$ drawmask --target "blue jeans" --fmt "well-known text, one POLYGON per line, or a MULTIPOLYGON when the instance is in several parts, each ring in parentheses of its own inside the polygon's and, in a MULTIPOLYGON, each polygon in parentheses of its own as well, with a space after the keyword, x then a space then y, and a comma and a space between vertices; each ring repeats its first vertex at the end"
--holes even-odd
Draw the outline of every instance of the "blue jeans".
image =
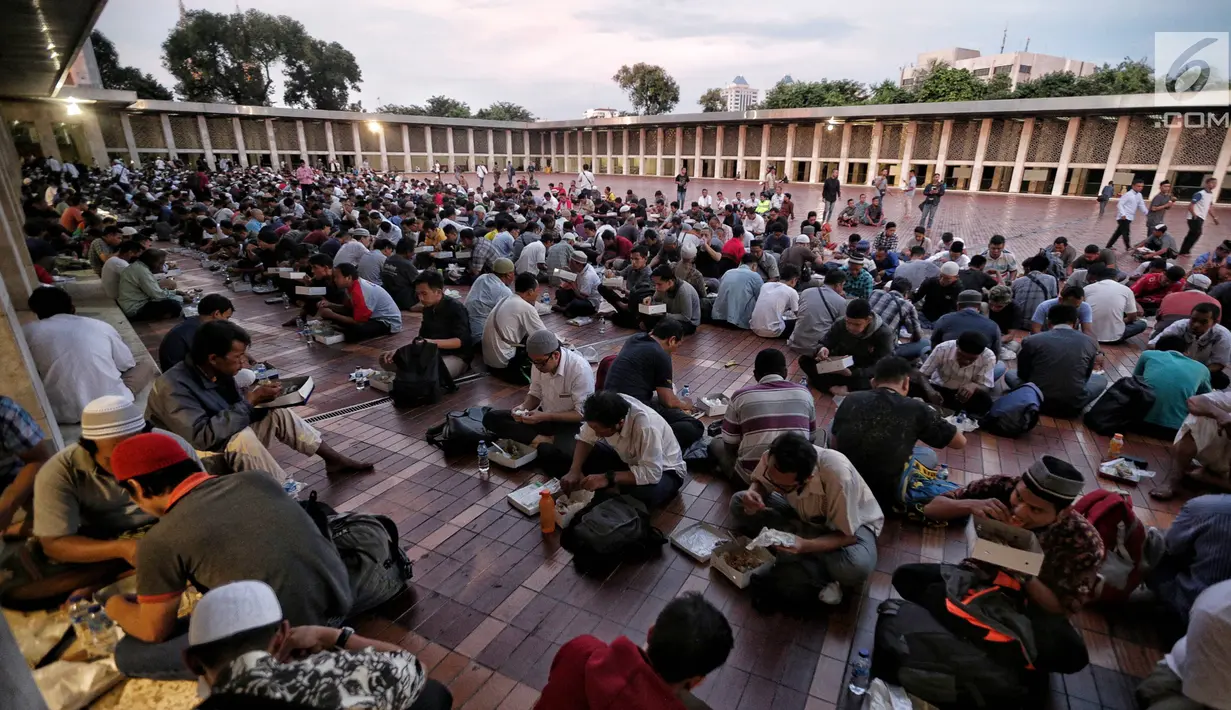
POLYGON ((1002 361, 997 361, 994 367, 993 374, 993 382, 1001 378, 1007 372, 1007 365, 1002 361))
MULTIPOLYGON (((1107 387, 1109 380, 1105 375, 1097 374, 1092 374, 1085 384, 1083 391, 1076 401, 1060 401, 1045 398, 1040 408, 1040 412, 1049 416, 1074 417, 1081 413, 1082 409, 1100 395, 1107 387)), ((1004 381, 1007 390, 1013 390, 1022 386, 1024 382, 1015 370, 1005 374, 1004 381)))
POLYGON ((929 339, 924 338, 916 342, 901 344, 896 347, 894 354, 897 356, 911 361, 924 359, 931 350, 931 343, 929 339))
POLYGON ((183 651, 189 646, 188 637, 189 618, 184 618, 177 621, 171 637, 167 641, 151 643, 142 641, 130 635, 124 637, 117 646, 115 652, 116 667, 127 676, 157 680, 196 680, 196 675, 184 664, 183 651))
POLYGON ((1126 324, 1124 332, 1121 338, 1112 344, 1124 343, 1129 339, 1143 332, 1147 329, 1147 325, 1144 319, 1138 319, 1126 324))

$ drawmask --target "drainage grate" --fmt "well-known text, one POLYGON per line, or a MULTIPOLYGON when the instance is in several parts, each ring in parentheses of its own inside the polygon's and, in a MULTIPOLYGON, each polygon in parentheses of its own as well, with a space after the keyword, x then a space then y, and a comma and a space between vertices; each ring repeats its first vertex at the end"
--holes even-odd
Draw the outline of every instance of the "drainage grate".
POLYGON ((314 415, 304 419, 308 423, 313 424, 329 420, 334 418, 372 409, 392 403, 392 397, 383 397, 383 398, 364 403, 314 415))

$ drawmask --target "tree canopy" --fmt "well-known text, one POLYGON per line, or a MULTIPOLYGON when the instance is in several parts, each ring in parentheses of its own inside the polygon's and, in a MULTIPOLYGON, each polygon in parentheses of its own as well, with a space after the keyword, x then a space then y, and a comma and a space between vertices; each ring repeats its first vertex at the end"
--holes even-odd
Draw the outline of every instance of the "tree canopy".
POLYGON ((284 100, 288 105, 330 110, 345 109, 349 103, 349 92, 358 90, 361 73, 353 54, 337 43, 326 43, 310 36, 300 22, 284 15, 276 16, 255 10, 225 14, 193 9, 187 12, 163 43, 163 65, 177 80, 175 92, 185 100, 211 102, 219 101, 253 105, 269 105, 276 69, 284 69, 284 100))
POLYGON ((424 105, 410 105, 388 104, 377 107, 376 112, 409 115, 456 118, 468 118, 472 116, 470 108, 466 103, 441 95, 430 97, 424 105))
POLYGON ((510 102, 493 102, 489 107, 481 109, 474 114, 474 118, 489 120, 531 122, 536 120, 536 116, 523 106, 510 102))
POLYGON ((721 112, 726 110, 726 104, 724 98, 722 97, 721 90, 717 88, 711 88, 703 93, 698 100, 698 104, 702 107, 703 112, 721 112))
POLYGON ((759 108, 766 109, 779 109, 830 106, 842 106, 864 103, 867 97, 867 92, 863 84, 849 79, 830 80, 823 79, 815 82, 804 81, 780 82, 767 92, 759 108))
POLYGON ((134 91, 140 99, 171 100, 174 95, 149 73, 144 73, 134 67, 121 65, 115 45, 104 35, 95 29, 91 34, 91 40, 103 87, 108 89, 134 91))
POLYGON ((624 65, 611 77, 628 96, 633 108, 642 115, 655 115, 669 113, 679 101, 679 85, 661 66, 638 63, 632 66, 624 65))

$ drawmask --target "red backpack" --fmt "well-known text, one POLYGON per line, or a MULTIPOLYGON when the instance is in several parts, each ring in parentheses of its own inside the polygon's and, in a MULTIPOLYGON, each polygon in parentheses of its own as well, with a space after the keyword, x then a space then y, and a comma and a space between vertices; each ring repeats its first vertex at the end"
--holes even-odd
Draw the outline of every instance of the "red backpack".
POLYGON ((1085 495, 1074 504, 1074 510, 1082 514, 1096 529, 1104 543, 1105 557, 1100 569, 1103 585, 1098 599, 1109 602, 1123 602, 1140 585, 1145 572, 1144 557, 1147 538, 1147 527, 1136 517, 1129 495, 1107 490, 1097 490, 1085 495))

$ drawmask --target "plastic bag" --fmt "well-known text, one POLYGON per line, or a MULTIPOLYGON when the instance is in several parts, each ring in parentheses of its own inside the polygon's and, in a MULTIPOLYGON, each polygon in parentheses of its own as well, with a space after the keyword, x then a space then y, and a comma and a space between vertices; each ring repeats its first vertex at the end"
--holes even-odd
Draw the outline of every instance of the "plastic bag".
POLYGON ((757 536, 746 545, 746 549, 751 550, 757 547, 773 547, 777 546, 788 547, 795 547, 798 538, 793 534, 768 528, 763 528, 757 536))

